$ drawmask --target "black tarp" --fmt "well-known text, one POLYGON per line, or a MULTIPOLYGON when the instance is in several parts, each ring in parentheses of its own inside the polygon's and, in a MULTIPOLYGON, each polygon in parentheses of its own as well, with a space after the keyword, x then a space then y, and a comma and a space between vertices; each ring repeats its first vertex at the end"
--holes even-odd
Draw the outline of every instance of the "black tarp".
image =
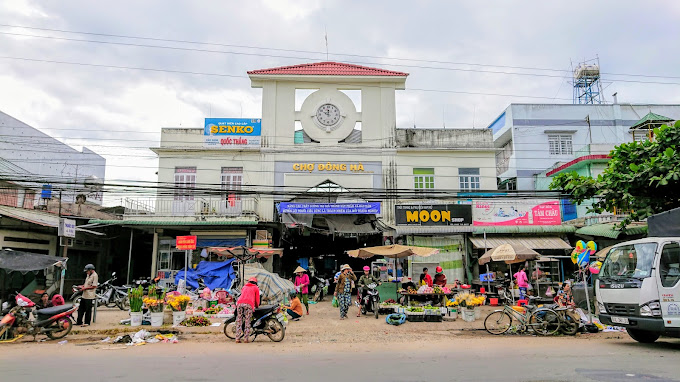
POLYGON ((650 216, 647 221, 648 225, 648 236, 653 237, 659 237, 680 236, 680 207, 672 210, 650 216))
POLYGON ((20 251, 9 249, 0 250, 0 269, 5 269, 7 273, 15 271, 23 273, 40 271, 50 267, 61 261, 65 261, 66 258, 20 251))

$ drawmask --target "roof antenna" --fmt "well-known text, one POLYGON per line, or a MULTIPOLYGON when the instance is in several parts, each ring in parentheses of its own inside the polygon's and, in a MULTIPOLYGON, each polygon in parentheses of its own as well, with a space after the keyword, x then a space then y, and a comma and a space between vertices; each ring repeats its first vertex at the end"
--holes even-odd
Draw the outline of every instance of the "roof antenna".
POLYGON ((329 60, 328 45, 328 39, 327 30, 326 26, 324 26, 325 36, 326 54, 327 61, 329 60))

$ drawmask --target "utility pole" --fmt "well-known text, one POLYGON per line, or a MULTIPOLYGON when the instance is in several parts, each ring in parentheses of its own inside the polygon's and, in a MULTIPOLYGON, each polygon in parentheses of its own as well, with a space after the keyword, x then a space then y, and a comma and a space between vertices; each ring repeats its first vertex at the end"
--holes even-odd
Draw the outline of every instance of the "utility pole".
POLYGON ((586 121, 588 125, 588 132, 589 140, 589 144, 592 145, 592 135, 591 124, 590 119, 588 114, 586 117, 586 121))

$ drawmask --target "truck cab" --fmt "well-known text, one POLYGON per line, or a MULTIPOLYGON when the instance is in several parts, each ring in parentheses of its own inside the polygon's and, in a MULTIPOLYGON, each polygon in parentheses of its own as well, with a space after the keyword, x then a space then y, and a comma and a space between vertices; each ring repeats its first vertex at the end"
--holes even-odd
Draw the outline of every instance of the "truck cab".
POLYGON ((629 335, 638 342, 649 343, 656 341, 661 335, 680 338, 680 237, 652 237, 621 243, 612 247, 606 255, 596 285, 596 291, 600 321, 605 324, 625 327, 629 335))

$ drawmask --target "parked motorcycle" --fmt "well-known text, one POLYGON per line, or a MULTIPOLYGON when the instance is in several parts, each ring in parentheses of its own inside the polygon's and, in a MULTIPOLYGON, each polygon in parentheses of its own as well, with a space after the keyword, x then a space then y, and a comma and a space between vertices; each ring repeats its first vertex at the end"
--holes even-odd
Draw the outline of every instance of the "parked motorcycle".
MULTIPOLYGON (((253 318, 251 322, 252 331, 251 336, 247 339, 251 342, 255 340, 258 335, 266 335, 274 342, 279 342, 283 340, 285 336, 285 319, 281 311, 281 307, 277 305, 264 305, 254 309, 253 318)), ((225 320, 223 330, 226 337, 232 339, 236 339, 236 315, 225 320)))
POLYGON ((310 291, 313 295, 314 302, 319 302, 323 301, 324 297, 328 292, 328 288, 330 284, 328 279, 316 276, 313 276, 310 281, 311 286, 310 287, 310 291))
POLYGON ((63 305, 32 311, 35 304, 29 299, 17 292, 15 299, 15 305, 4 316, 0 321, 0 338, 5 339, 12 339, 24 334, 33 335, 34 339, 39 334, 45 334, 51 339, 59 339, 64 337, 69 334, 73 325, 72 315, 78 308, 70 304, 63 305), (33 312, 35 317, 30 317, 33 312))
POLYGON ((379 307, 380 299, 379 294, 376 283, 371 283, 365 287, 366 289, 364 294, 362 297, 362 301, 361 314, 367 314, 367 312, 373 312, 376 319, 379 317, 379 307))

